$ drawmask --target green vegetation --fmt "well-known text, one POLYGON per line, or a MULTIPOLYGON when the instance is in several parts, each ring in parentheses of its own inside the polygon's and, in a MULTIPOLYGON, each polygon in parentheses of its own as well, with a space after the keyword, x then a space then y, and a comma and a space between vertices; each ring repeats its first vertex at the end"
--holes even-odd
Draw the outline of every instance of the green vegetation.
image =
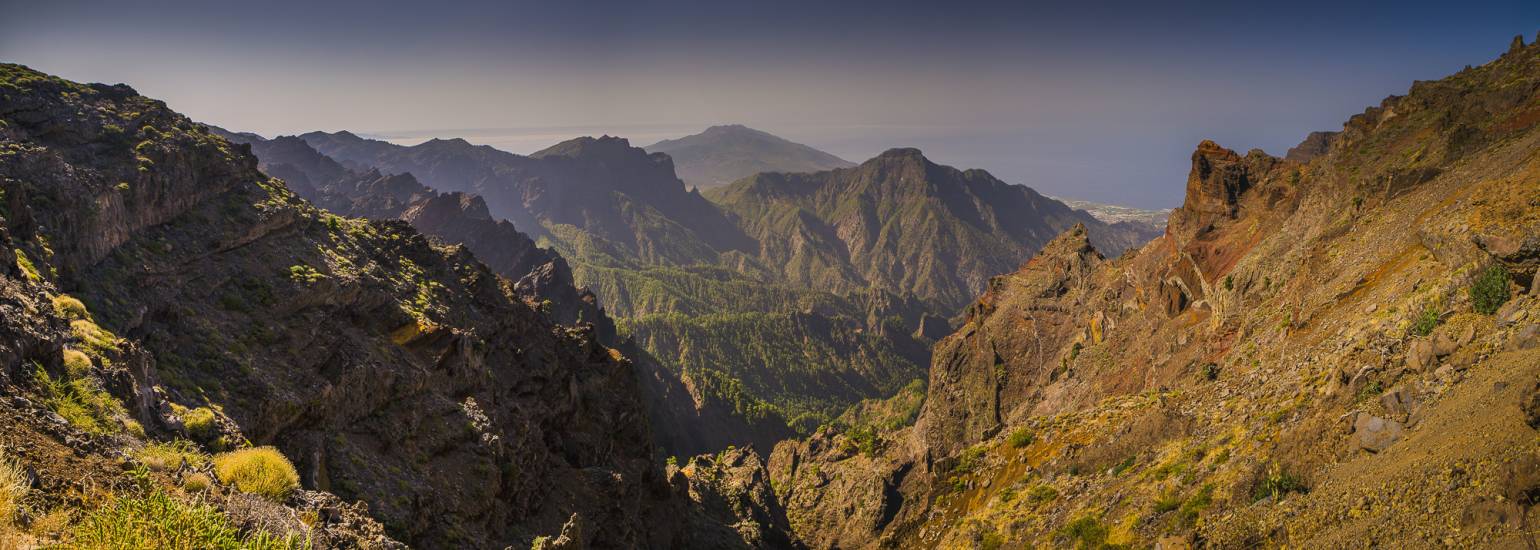
POLYGON ((71 379, 79 379, 90 375, 93 367, 90 357, 86 354, 77 350, 66 348, 62 350, 62 357, 66 372, 71 379))
POLYGON ((216 415, 214 411, 206 407, 199 407, 188 410, 180 415, 185 432, 190 436, 200 441, 207 442, 219 435, 216 415))
POLYGON ((22 270, 25 277, 29 280, 34 282, 38 282, 42 280, 42 276, 33 263, 21 249, 14 249, 13 251, 16 257, 18 267, 22 270))
POLYGON ((68 320, 89 320, 91 317, 85 305, 79 300, 68 295, 61 294, 52 298, 52 305, 56 314, 68 320))
POLYGON ((1413 334, 1420 336, 1426 336, 1432 333, 1440 322, 1440 315, 1437 307, 1431 304, 1422 310, 1414 319, 1412 330, 1413 334))
POLYGON ((1083 550, 1109 550, 1123 547, 1120 545, 1114 545, 1107 542, 1109 530, 1102 522, 1100 518, 1093 515, 1084 515, 1063 526, 1059 532, 1060 536, 1067 538, 1075 548, 1083 550))
POLYGON ((1210 362, 1203 367, 1203 376, 1205 380, 1212 381, 1217 380, 1220 373, 1220 366, 1216 363, 1210 362))
POLYGON ((274 501, 282 501, 299 486, 299 477, 293 465, 280 451, 272 447, 260 447, 240 450, 221 454, 214 457, 215 472, 222 482, 233 485, 240 491, 258 495, 274 501))
POLYGON ((21 500, 29 489, 29 481, 26 473, 18 464, 0 453, 0 535, 11 525, 15 519, 21 500))
POLYGON ((310 547, 309 542, 298 537, 278 537, 264 531, 243 536, 223 513, 211 505, 198 501, 181 501, 158 489, 141 496, 119 497, 85 517, 73 530, 72 547, 95 549, 188 550, 290 550, 310 547))
POLYGON ((167 471, 176 470, 184 463, 196 469, 200 469, 210 462, 210 457, 199 450, 192 442, 184 440, 177 440, 169 442, 151 442, 136 453, 137 458, 149 468, 158 471, 167 471))
POLYGON ((1503 265, 1496 265, 1483 272, 1469 287, 1468 292, 1474 309, 1481 314, 1490 315, 1496 312, 1510 297, 1509 284, 1511 279, 1508 271, 1503 265))
POLYGON ((126 411, 120 403, 100 387, 99 383, 91 377, 53 379, 40 365, 36 365, 32 376, 43 398, 44 405, 80 430, 93 434, 105 434, 119 432, 123 426, 117 419, 126 415, 126 411))
POLYGON ((1302 480, 1291 473, 1275 465, 1258 481, 1253 491, 1253 500, 1258 501, 1271 497, 1277 500, 1290 493, 1307 493, 1308 489, 1302 480))
POLYGON ((310 266, 301 264, 291 266, 288 271, 288 275, 291 280, 298 283, 307 284, 312 284, 319 281, 326 276, 310 266))
POLYGON ((860 426, 849 429, 845 433, 846 439, 844 443, 847 449, 859 451, 863 455, 870 457, 876 454, 880 440, 875 429, 869 426, 860 426))
POLYGON ((1027 493, 1028 499, 1035 503, 1043 503, 1052 501, 1058 497, 1058 492, 1053 486, 1046 484, 1040 483, 1030 488, 1027 493))
POLYGON ((78 319, 70 322, 72 333, 83 345, 83 351, 96 358, 105 358, 110 354, 116 354, 121 352, 118 344, 119 338, 114 334, 102 328, 92 321, 87 319, 78 319))
POLYGON ((1035 440, 1035 433, 1028 427, 1023 426, 1013 431, 1007 436, 1006 441, 1012 448, 1021 448, 1029 445, 1035 440))

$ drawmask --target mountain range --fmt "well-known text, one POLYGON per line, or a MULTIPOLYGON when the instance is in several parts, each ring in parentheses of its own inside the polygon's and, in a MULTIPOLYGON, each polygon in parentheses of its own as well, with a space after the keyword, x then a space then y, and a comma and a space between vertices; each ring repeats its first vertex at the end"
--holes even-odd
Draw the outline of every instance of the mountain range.
POLYGON ((753 173, 701 193, 678 178, 671 155, 636 148, 620 137, 575 138, 526 157, 452 139, 404 147, 343 132, 269 138, 203 126, 125 85, 79 84, 14 64, 0 64, 0 508, 0 547, 99 547, 324 548, 972 548, 1535 547, 1540 516, 1540 194, 1540 47, 1517 38, 1500 58, 1389 97, 1330 132, 1314 132, 1282 158, 1201 140, 1190 155, 1182 202, 1159 231, 1097 217, 980 171, 936 165, 915 149, 893 149, 853 167, 753 173))

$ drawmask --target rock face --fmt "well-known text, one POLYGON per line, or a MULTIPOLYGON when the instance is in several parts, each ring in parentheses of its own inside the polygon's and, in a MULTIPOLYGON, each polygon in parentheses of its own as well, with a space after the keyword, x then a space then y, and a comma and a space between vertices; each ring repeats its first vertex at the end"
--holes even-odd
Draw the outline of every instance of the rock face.
POLYGON ((1540 175, 1540 47, 1530 45, 1443 80, 1420 83, 1349 120, 1336 136, 1311 138, 1291 160, 1253 151, 1243 156, 1206 140, 1193 153, 1184 205, 1172 214, 1166 234, 1133 253, 1107 260, 1081 226, 1067 230, 1017 271, 991 279, 956 331, 936 345, 924 407, 914 427, 878 433, 825 434, 779 446, 770 463, 792 527, 813 548, 936 547, 1086 547, 1201 544, 1211 547, 1350 547, 1380 545, 1504 547, 1534 545, 1535 504, 1506 496, 1538 486, 1523 470, 1535 463, 1533 405, 1540 364, 1533 320, 1540 301, 1519 291, 1535 282, 1530 241, 1540 234, 1540 209, 1532 185, 1540 175), (1488 303, 1504 289, 1509 297, 1494 313, 1475 309, 1477 295, 1488 303), (1451 517, 1461 517, 1460 531, 1447 529, 1451 517))
POLYGON ((1338 132, 1315 131, 1311 133, 1300 143, 1286 152, 1285 160, 1303 163, 1308 163, 1315 158, 1326 154, 1329 150, 1333 139, 1337 136, 1338 132))
MULTIPOLYGON (((9 307, 4 319, 48 329, 17 327, 0 344, 7 393, 43 391, 22 375, 34 360, 58 376, 97 378, 124 406, 121 421, 136 420, 150 438, 192 437, 209 446, 274 445, 295 462, 304 487, 362 501, 392 537, 425 548, 530 546, 536 536, 569 534, 594 547, 678 547, 691 545, 690 495, 669 483, 655 455, 637 374, 623 354, 603 345, 593 329, 564 326, 524 298, 462 247, 434 244, 405 222, 339 218, 316 208, 261 171, 246 146, 235 145, 123 86, 78 85, 13 65, 1 65, 0 185, 5 197, 5 288, 32 292, 31 307, 9 307), (76 322, 68 344, 101 356, 89 374, 60 367, 61 319, 48 320, 36 304, 47 289, 66 290, 79 297, 93 324, 76 322), (193 431, 183 419, 189 409, 212 410, 214 434, 193 431)), ((501 232, 473 198, 426 193, 409 179, 368 175, 355 183, 374 192, 338 195, 373 213, 399 209, 402 218, 450 232, 460 223, 501 232)), ((104 441, 142 445, 131 432, 104 441)), ((80 453, 106 452, 95 443, 82 443, 80 453)), ((317 178, 301 183, 320 192, 327 184, 317 178)))
POLYGON ((854 166, 854 164, 831 154, 760 131, 740 125, 723 125, 709 127, 702 133, 675 139, 663 140, 645 147, 648 152, 666 154, 673 159, 678 176, 688 185, 703 189, 726 185, 740 179, 764 172, 814 172, 854 166))

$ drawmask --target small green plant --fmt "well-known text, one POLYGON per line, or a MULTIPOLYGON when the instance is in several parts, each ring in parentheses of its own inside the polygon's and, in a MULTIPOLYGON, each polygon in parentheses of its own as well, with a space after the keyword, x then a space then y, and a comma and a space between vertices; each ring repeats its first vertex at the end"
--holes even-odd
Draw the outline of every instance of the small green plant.
POLYGON ((38 282, 42 280, 42 276, 33 262, 26 255, 21 249, 14 249, 13 252, 15 254, 17 264, 27 279, 33 282, 38 282))
POLYGON ((1501 265, 1495 265, 1487 270, 1478 277, 1469 288, 1468 292, 1474 309, 1481 314, 1490 315, 1496 312, 1510 297, 1509 289, 1510 275, 1507 269, 1501 265))
POLYGON ((120 352, 117 336, 87 319, 76 319, 70 324, 73 335, 83 344, 83 351, 97 358, 102 358, 110 354, 116 354, 120 352))
POLYGON ((1035 503, 1042 503, 1051 501, 1058 497, 1058 493, 1054 487, 1050 485, 1040 483, 1030 488, 1027 493, 1028 499, 1035 503))
POLYGON ((92 363, 90 357, 86 354, 77 350, 66 348, 62 350, 63 363, 70 378, 82 378, 88 376, 92 370, 92 363))
POLYGON ((1161 514, 1176 510, 1182 505, 1183 499, 1174 491, 1168 491, 1160 496, 1154 503, 1154 513, 1161 514))
POLYGON ((1072 521, 1061 528, 1059 534, 1068 539, 1077 548, 1086 550, 1120 548, 1120 546, 1112 545, 1107 542, 1109 530, 1098 517, 1091 515, 1084 515, 1072 521))
POLYGON ((1111 475, 1116 476, 1120 476, 1131 468, 1136 463, 1136 456, 1130 455, 1111 469, 1111 475))
POLYGON ((869 457, 875 455, 878 447, 879 441, 878 435, 874 427, 868 426, 858 426, 850 429, 846 433, 846 445, 852 446, 862 454, 869 457))
POLYGON ((295 282, 306 284, 311 284, 319 281, 325 277, 324 275, 311 266, 301 264, 290 267, 288 273, 291 280, 295 282))
POLYGON ((159 471, 170 471, 178 469, 184 464, 195 469, 200 469, 210 462, 210 457, 198 450, 195 444, 186 440, 176 440, 169 442, 153 442, 148 444, 136 453, 139 460, 148 468, 159 471))
POLYGON ((220 432, 218 426, 215 411, 206 407, 199 407, 188 410, 181 414, 184 430, 190 436, 200 441, 206 442, 218 436, 220 432))
POLYGON ((1308 489, 1302 480, 1274 464, 1258 483, 1253 492, 1253 500, 1258 501, 1271 497, 1277 500, 1290 493, 1307 493, 1308 489))
POLYGON ((1437 307, 1430 304, 1421 311, 1415 318, 1412 327, 1412 331, 1415 335, 1424 336, 1430 335, 1440 322, 1440 315, 1437 307))
POLYGON ((1070 351, 1069 358, 1072 361, 1076 359, 1081 351, 1083 347, 1080 342, 1075 342, 1072 346, 1070 351))
POLYGON ((1212 496, 1214 489, 1213 484, 1205 484, 1190 498, 1185 501, 1181 506, 1176 517, 1178 522, 1182 525, 1188 527, 1195 525, 1202 511, 1212 504, 1212 496))
POLYGON ((1004 537, 998 533, 992 530, 981 534, 978 540, 978 547, 982 550, 997 550, 1003 547, 1005 543, 1004 537))
POLYGON ((1014 448, 1021 448, 1029 445, 1035 440, 1035 434, 1029 427, 1020 427, 1013 431, 1007 436, 1006 440, 1009 445, 1014 448))
POLYGON ((299 486, 299 477, 293 465, 280 451, 272 447, 258 447, 223 453, 214 457, 215 472, 222 482, 233 485, 240 491, 262 496, 276 502, 282 501, 299 486))
POLYGON ((678 458, 675 456, 669 456, 666 460, 666 465, 672 467, 678 467, 678 458))
POLYGON ((1226 291, 1231 291, 1234 287, 1233 275, 1227 275, 1224 280, 1223 286, 1226 291))
POLYGON ((1364 197, 1358 196, 1360 197, 1355 197, 1352 201, 1354 211, 1360 210, 1364 201, 1364 197))
POLYGON ((91 318, 87 309, 81 301, 68 295, 60 295, 52 298, 51 302, 54 310, 57 315, 68 320, 89 319, 91 318))
POLYGON ((1220 373, 1220 366, 1216 363, 1210 362, 1203 367, 1203 376, 1205 380, 1212 381, 1217 380, 1220 373))
POLYGON ((8 527, 15 519, 21 500, 29 489, 29 481, 26 473, 17 463, 0 453, 0 532, 8 527))

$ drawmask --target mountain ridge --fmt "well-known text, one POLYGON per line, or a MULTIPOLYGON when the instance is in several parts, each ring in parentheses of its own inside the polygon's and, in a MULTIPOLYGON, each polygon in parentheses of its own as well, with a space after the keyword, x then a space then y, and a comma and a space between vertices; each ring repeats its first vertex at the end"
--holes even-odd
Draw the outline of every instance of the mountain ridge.
POLYGON ((855 164, 831 154, 738 124, 712 126, 698 134, 656 142, 642 148, 650 152, 669 154, 674 160, 679 177, 689 185, 702 189, 725 185, 744 177, 763 172, 809 172, 854 166, 855 164))

